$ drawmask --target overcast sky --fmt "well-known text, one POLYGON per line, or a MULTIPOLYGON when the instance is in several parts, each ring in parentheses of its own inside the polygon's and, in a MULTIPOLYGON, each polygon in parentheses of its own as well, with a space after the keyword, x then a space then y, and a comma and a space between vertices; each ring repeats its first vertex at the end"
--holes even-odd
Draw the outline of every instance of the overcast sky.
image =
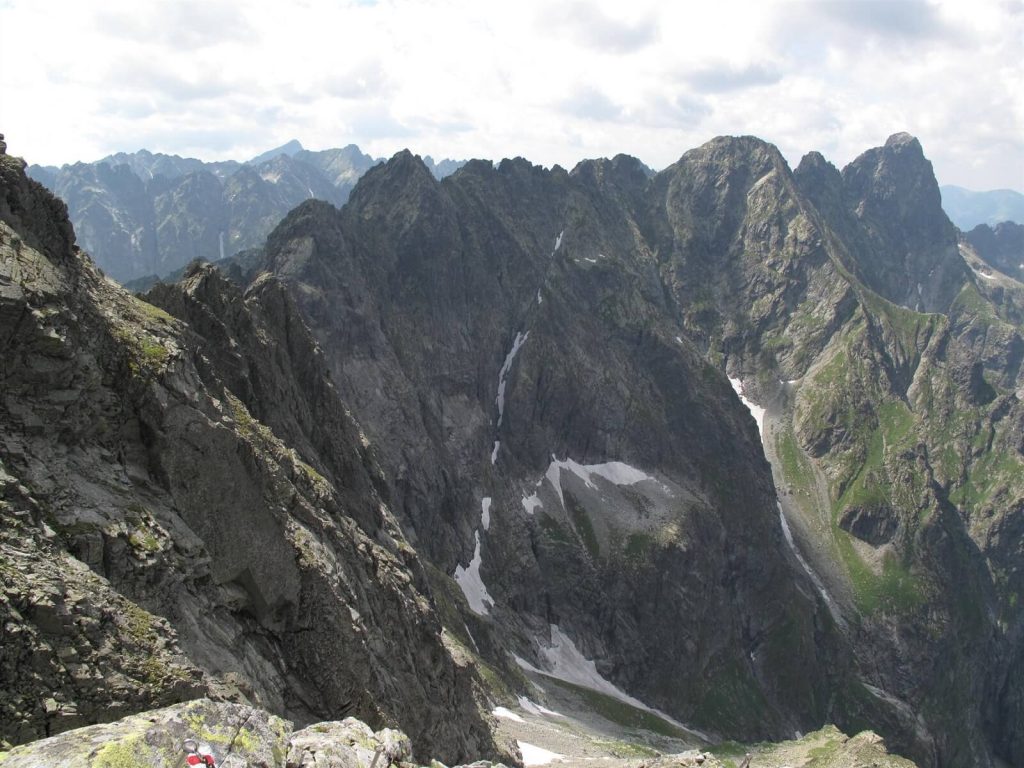
POLYGON ((793 165, 808 150, 818 150, 840 167, 898 130, 919 136, 941 182, 977 189, 1024 188, 1024 5, 1021 0, 772 2, 649 2, 430 0, 227 2, 219 0, 0 0, 0 131, 6 133, 10 151, 34 163, 57 164, 143 148, 209 159, 245 159, 295 137, 312 150, 354 143, 374 155, 387 156, 404 147, 439 158, 523 156, 539 164, 570 167, 583 158, 629 153, 658 170, 717 134, 753 134, 777 144, 793 165))

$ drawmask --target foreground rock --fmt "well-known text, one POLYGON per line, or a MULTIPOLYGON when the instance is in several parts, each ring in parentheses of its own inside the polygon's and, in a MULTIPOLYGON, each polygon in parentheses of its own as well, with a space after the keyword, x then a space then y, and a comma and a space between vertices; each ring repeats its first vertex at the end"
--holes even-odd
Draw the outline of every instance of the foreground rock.
POLYGON ((295 732, 290 722, 253 707, 203 699, 133 716, 115 722, 83 728, 0 753, 0 763, 6 768, 39 768, 46 766, 73 768, 124 768, 128 766, 152 768, 179 768, 185 764, 183 742, 190 738, 209 747, 220 767, 233 768, 369 768, 377 757, 376 768, 412 761, 413 756, 410 740, 400 732, 388 729, 376 732, 353 717, 340 722, 325 722, 295 732))

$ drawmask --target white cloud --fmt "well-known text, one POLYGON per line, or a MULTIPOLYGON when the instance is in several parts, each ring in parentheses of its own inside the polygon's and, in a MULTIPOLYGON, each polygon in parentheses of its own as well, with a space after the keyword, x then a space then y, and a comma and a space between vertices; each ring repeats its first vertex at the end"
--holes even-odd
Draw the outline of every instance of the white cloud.
POLYGON ((535 162, 570 167, 581 158, 627 152, 658 169, 717 134, 754 134, 776 143, 792 163, 814 148, 840 166, 899 130, 919 136, 942 182, 975 188, 1024 187, 1024 14, 1014 2, 817 2, 709 3, 579 1, 557 6, 541 0, 500 3, 469 0, 350 2, 299 0, 289 3, 211 0, 176 2, 16 0, 0 5, 0 125, 12 150, 33 162, 60 163, 141 147, 214 159, 248 157, 294 137, 313 149, 355 143, 375 155, 389 155, 404 147, 439 158, 524 156, 535 162))

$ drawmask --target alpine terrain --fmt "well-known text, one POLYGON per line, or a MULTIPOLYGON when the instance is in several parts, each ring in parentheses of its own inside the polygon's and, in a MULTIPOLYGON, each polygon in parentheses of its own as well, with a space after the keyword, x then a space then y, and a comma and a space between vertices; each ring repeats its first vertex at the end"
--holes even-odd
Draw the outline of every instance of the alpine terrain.
MULTIPOLYGON (((341 209, 324 200, 304 201, 230 271, 192 262, 179 280, 133 296, 104 276, 78 247, 64 205, 24 175, 21 161, 2 155, 0 319, 2 354, 3 643, 0 736, 12 745, 170 705, 148 723, 121 721, 117 733, 159 749, 197 706, 236 736, 248 722, 277 734, 278 756, 246 764, 309 765, 295 745, 341 729, 350 714, 374 729, 402 728, 416 761, 541 761, 676 754, 673 764, 737 765, 749 750, 753 766, 838 765, 1000 766, 1024 764, 1024 413, 1021 408, 1024 286, 946 219, 931 166, 916 138, 899 133, 840 170, 812 151, 792 170, 775 147, 754 137, 717 137, 657 174, 626 155, 545 170, 524 160, 470 161, 442 180, 408 150, 364 171, 341 209)), ((95 730, 57 736, 99 750, 95 730)))
MULTIPOLYGON (((148 286, 198 258, 215 261, 259 245, 290 209, 306 199, 315 198, 341 205, 360 176, 378 162, 354 145, 317 151, 306 150, 294 140, 245 162, 229 161, 209 162, 152 152, 118 153, 91 163, 79 162, 61 167, 31 165, 27 173, 67 202, 70 217, 82 246, 102 269, 119 281, 141 281, 148 286)), ((435 164, 426 158, 438 177, 454 171, 461 163, 447 159, 435 164)))

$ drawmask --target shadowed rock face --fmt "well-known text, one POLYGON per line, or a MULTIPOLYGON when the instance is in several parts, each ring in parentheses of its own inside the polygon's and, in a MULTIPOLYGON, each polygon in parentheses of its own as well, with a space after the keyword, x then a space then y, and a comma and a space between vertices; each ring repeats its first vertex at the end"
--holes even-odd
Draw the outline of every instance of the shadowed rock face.
POLYGON ((163 287, 152 296, 178 317, 130 295, 106 279, 76 247, 61 204, 23 174, 21 161, 0 156, 0 320, 3 441, 0 445, 4 639, 1 738, 22 741, 206 692, 248 699, 301 722, 354 713, 375 724, 398 723, 416 738, 417 750, 452 762, 473 755, 500 754, 476 706, 474 673, 452 661, 426 594, 426 577, 377 490, 384 485, 368 445, 332 387, 318 352, 288 296, 272 279, 261 280, 243 294, 210 268, 194 269, 180 286, 163 287))
POLYGON ((463 615, 475 638, 500 629, 510 650, 544 667, 558 627, 611 681, 683 720, 731 735, 781 735, 831 717, 854 728, 873 726, 925 765, 989 765, 991 753, 1016 756, 1018 699, 1008 686, 1019 664, 1015 641, 1023 616, 1012 597, 1021 554, 993 534, 1019 526, 1022 470, 1019 446, 1019 332, 1005 302, 996 305, 964 264, 918 141, 899 134, 839 171, 812 152, 793 173, 774 147, 751 137, 715 139, 653 177, 628 157, 547 171, 523 161, 472 162, 439 184, 409 152, 366 174, 341 212, 313 203, 295 209, 267 241, 264 265, 284 279, 323 350, 337 386, 377 447, 394 507, 419 552, 465 587, 463 615), (805 514, 823 520, 817 532, 799 525, 796 544, 826 578, 841 625, 836 625, 781 536, 774 488, 753 427, 726 383, 723 368, 744 381, 749 399, 770 406, 772 434, 790 459, 774 468, 781 483, 816 499, 805 514))

